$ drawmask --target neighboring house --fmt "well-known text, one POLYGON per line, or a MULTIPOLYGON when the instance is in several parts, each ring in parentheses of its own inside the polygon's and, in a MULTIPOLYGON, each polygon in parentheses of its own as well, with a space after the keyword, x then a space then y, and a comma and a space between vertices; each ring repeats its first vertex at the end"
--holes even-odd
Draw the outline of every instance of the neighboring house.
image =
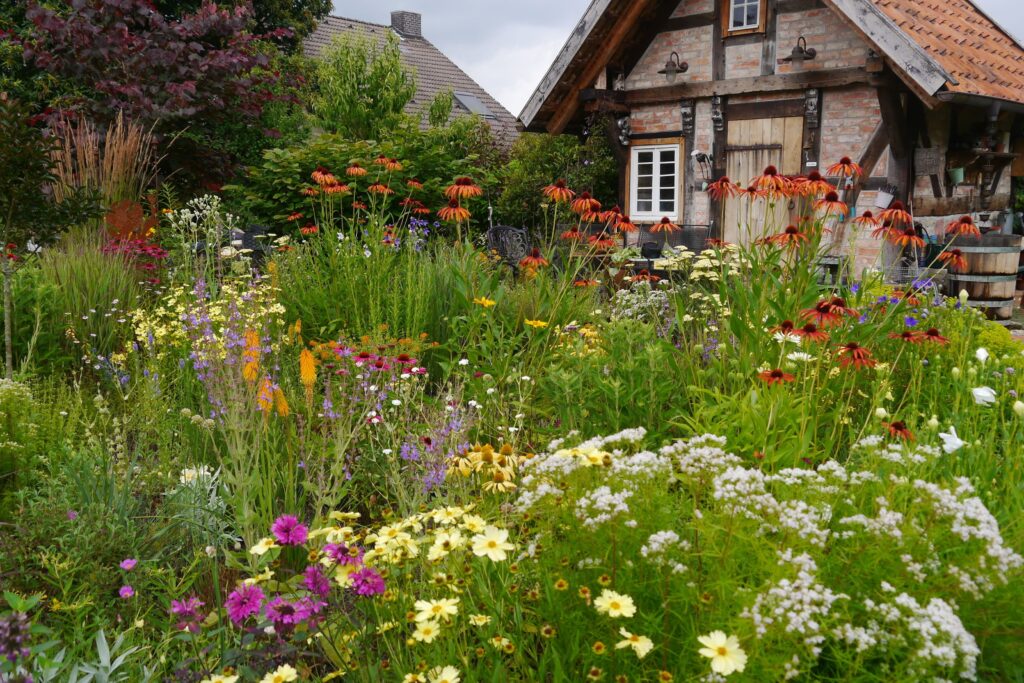
MULTIPOLYGON (((724 174, 744 186, 771 163, 790 176, 825 170, 845 155, 860 163, 867 177, 843 193, 847 203, 878 213, 886 189, 912 206, 916 217, 927 229, 940 234, 953 217, 971 213, 996 223, 1010 203, 1011 175, 1024 175, 1024 163, 1012 153, 1024 150, 1024 48, 968 0, 594 0, 519 117, 527 130, 555 133, 575 130, 593 113, 611 114, 608 130, 620 162, 621 200, 635 223, 654 222, 666 215, 680 224, 712 225, 712 234, 735 242, 741 200, 711 201, 702 186, 724 174)), ((862 235, 857 241, 858 263, 869 263, 879 254, 880 243, 862 235)))
POLYGON ((305 40, 304 51, 307 56, 316 58, 339 36, 363 36, 383 41, 390 32, 398 35, 403 65, 415 75, 417 90, 415 97, 406 108, 407 113, 416 117, 426 126, 427 110, 438 93, 451 91, 454 97, 453 116, 473 114, 481 116, 491 127, 497 141, 503 148, 511 145, 519 134, 516 118, 443 53, 422 35, 422 18, 420 14, 406 11, 391 12, 391 25, 387 26, 334 16, 326 17, 305 40))

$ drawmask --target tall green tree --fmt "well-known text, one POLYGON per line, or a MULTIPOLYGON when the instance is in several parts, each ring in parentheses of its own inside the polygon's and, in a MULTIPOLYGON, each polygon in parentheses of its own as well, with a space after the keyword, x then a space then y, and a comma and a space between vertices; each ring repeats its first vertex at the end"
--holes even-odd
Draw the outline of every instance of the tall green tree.
MULTIPOLYGON (((282 29, 288 30, 292 35, 280 37, 279 43, 288 53, 297 51, 305 37, 314 30, 318 22, 330 13, 333 0, 242 0, 219 0, 218 4, 224 6, 252 5, 252 32, 259 34, 269 34, 282 29)), ((203 3, 203 0, 156 0, 155 4, 158 10, 170 19, 177 19, 197 11, 203 3)))
POLYGON ((336 133, 355 139, 379 140, 382 133, 398 126, 404 118, 403 110, 416 94, 415 75, 403 66, 397 37, 390 33, 386 40, 381 42, 362 36, 347 36, 337 38, 321 57, 316 68, 316 92, 312 101, 312 109, 319 126, 329 133, 336 133))

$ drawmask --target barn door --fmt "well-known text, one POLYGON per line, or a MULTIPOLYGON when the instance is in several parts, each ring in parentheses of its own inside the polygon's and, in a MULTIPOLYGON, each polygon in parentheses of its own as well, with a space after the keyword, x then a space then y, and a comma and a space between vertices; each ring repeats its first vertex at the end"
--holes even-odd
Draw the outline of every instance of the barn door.
MULTIPOLYGON (((801 154, 804 122, 802 116, 728 121, 726 156, 726 175, 744 188, 769 165, 774 165, 783 175, 795 175, 801 172, 801 154)), ((791 222, 788 199, 748 201, 744 196, 723 201, 722 236, 727 242, 747 243, 764 235, 779 232, 791 222)))

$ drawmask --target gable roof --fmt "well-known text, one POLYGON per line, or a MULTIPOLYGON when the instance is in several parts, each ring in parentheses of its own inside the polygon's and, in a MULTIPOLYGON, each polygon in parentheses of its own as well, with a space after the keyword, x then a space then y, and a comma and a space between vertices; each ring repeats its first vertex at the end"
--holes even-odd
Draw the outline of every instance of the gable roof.
MULTIPOLYGON (((1024 104, 1024 48, 968 0, 823 0, 851 25, 880 53, 888 57, 890 63, 905 82, 921 95, 931 97, 942 93, 965 94, 1024 104)), ((600 51, 608 49, 610 36, 625 41, 644 33, 637 31, 624 31, 615 25, 627 16, 636 23, 643 12, 649 13, 660 4, 658 0, 593 0, 520 114, 520 120, 527 129, 536 128, 538 120, 546 118, 565 97, 577 97, 573 82, 587 72, 586 67, 600 51)))
POLYGON ((415 74, 417 93, 405 109, 406 113, 421 118, 421 126, 426 126, 424 113, 437 94, 451 90, 456 96, 453 105, 453 115, 481 114, 491 127, 497 142, 504 147, 510 146, 519 134, 516 118, 457 65, 428 40, 422 37, 398 34, 389 26, 334 16, 325 18, 304 41, 304 54, 315 59, 328 48, 337 36, 360 35, 383 42, 390 33, 395 33, 400 39, 399 46, 403 65, 415 74))

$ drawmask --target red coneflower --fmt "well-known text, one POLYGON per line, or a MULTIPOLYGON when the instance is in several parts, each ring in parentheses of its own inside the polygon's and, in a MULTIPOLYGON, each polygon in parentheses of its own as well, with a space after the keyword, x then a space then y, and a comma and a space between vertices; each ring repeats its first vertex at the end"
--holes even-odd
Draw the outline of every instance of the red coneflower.
POLYGON ((286 220, 289 222, 293 222, 299 220, 303 218, 303 214, 298 212, 294 212, 296 213, 289 214, 286 220))
POLYGON ((829 335, 825 332, 819 329, 818 326, 813 323, 808 323, 799 329, 795 330, 795 334, 809 341, 817 343, 825 342, 829 339, 829 335))
POLYGON ((859 164, 858 164, 848 157, 844 156, 836 163, 830 166, 826 169, 826 173, 830 176, 848 177, 855 180, 863 174, 863 171, 859 164))
POLYGON ((395 172, 403 170, 403 165, 396 159, 387 157, 383 155, 379 155, 374 161, 374 163, 383 166, 388 171, 395 172))
POLYGON ((650 229, 650 234, 655 234, 661 232, 672 233, 680 231, 680 227, 672 222, 668 217, 663 217, 659 222, 653 225, 650 229))
POLYGON ((581 241, 584 239, 585 235, 580 231, 578 227, 575 226, 570 229, 561 233, 561 239, 569 241, 581 241))
POLYGON ((719 238, 707 238, 705 242, 705 247, 713 249, 720 249, 732 246, 732 243, 726 241, 719 238))
POLYGON ((324 186, 337 184, 337 178, 327 170, 324 166, 319 166, 312 172, 311 176, 312 180, 321 186, 324 186))
POLYGON ((888 239, 890 234, 897 231, 892 225, 890 221, 885 221, 878 224, 878 226, 871 232, 871 237, 875 239, 882 238, 888 239))
POLYGON ((766 382, 770 386, 776 384, 780 384, 788 382, 793 382, 795 379, 794 375, 783 372, 781 369, 765 370, 758 374, 759 378, 766 382))
POLYGON ((839 313, 852 317, 857 317, 857 311, 847 306, 845 299, 841 297, 835 296, 829 302, 833 311, 839 313))
POLYGON ((340 184, 334 184, 323 187, 323 192, 329 195, 349 193, 350 187, 348 185, 340 184))
POLYGON ((981 234, 979 229, 974 223, 972 218, 968 215, 964 215, 949 225, 946 231, 946 235, 955 235, 980 236, 981 234))
POLYGON ((751 201, 758 199, 768 198, 771 193, 767 190, 759 189, 756 184, 751 184, 745 189, 739 189, 739 196, 744 197, 751 201))
POLYGON ((604 211, 599 214, 599 220, 605 223, 612 224, 617 222, 622 213, 621 209, 618 205, 614 205, 611 209, 604 211))
POLYGON ((469 177, 460 177, 455 180, 453 184, 446 188, 443 195, 450 200, 462 200, 481 196, 483 193, 482 189, 469 177))
POLYGON ((883 422, 883 424, 888 430, 890 436, 906 441, 911 441, 915 440, 913 435, 909 430, 903 421, 894 421, 892 422, 883 422))
POLYGON ((937 343, 941 345, 947 344, 949 340, 941 335, 938 329, 933 327, 929 329, 922 334, 922 338, 926 341, 937 343))
POLYGON ((382 183, 376 182, 367 187, 367 191, 374 194, 378 194, 386 196, 394 194, 394 190, 393 190, 388 186, 382 183))
POLYGON ((368 171, 359 164, 357 163, 352 163, 346 170, 346 174, 351 177, 361 177, 367 175, 368 171))
POLYGON ((366 210, 368 207, 364 202, 356 200, 357 201, 353 201, 352 208, 358 210, 366 210))
POLYGON ((838 352, 841 357, 839 362, 843 367, 847 367, 852 364, 856 368, 868 368, 873 367, 877 364, 871 357, 870 351, 856 342, 849 342, 841 347, 838 352))
POLYGON ((780 233, 767 237, 768 241, 790 248, 796 248, 809 241, 809 236, 794 225, 789 225, 780 233))
POLYGON ((784 320, 778 325, 770 329, 769 331, 774 334, 778 333, 789 336, 788 335, 795 333, 795 326, 792 320, 784 320))
POLYGON ((573 282, 575 287, 592 287, 600 285, 597 280, 589 279, 578 279, 573 282))
POLYGON ((751 185, 753 185, 759 190, 766 192, 771 196, 780 195, 786 195, 789 190, 790 183, 784 176, 780 175, 778 169, 773 165, 769 165, 764 170, 761 175, 751 180, 751 185))
POLYGON ((895 229, 904 226, 911 226, 913 222, 913 218, 906 208, 902 201, 896 200, 891 206, 880 213, 878 218, 883 224, 887 222, 891 224, 895 229))
POLYGON ((608 249, 616 247, 616 240, 607 234, 608 233, 603 232, 596 235, 590 235, 588 238, 589 243, 598 249, 608 249))
POLYGON ((521 259, 519 263, 520 266, 526 268, 535 268, 549 265, 548 260, 543 257, 539 248, 534 247, 529 254, 521 259))
POLYGON ((406 181, 407 186, 412 190, 419 190, 423 189, 424 185, 422 182, 415 178, 411 178, 406 181))
POLYGON ((719 180, 709 183, 707 188, 707 192, 710 198, 716 201, 734 197, 740 193, 741 189, 738 185, 731 181, 728 176, 722 176, 719 180))
POLYGON ((924 239, 918 235, 916 230, 911 224, 902 229, 890 231, 887 236, 888 241, 896 245, 902 247, 912 246, 918 248, 922 248, 926 245, 924 239))
POLYGON ((835 191, 835 187, 821 176, 820 172, 815 170, 810 172, 805 179, 802 179, 796 186, 797 191, 804 196, 812 196, 825 195, 831 192, 835 191))
POLYGON ((571 210, 576 213, 581 215, 600 211, 601 207, 601 203, 597 200, 593 198, 589 192, 583 191, 571 204, 571 210))
POLYGON ((304 235, 310 235, 318 233, 319 229, 316 225, 308 225, 300 228, 300 233, 304 235))
POLYGON ((801 316, 806 320, 815 322, 818 326, 827 327, 839 324, 842 320, 844 315, 848 315, 854 312, 845 306, 845 301, 839 298, 832 298, 834 299, 821 300, 812 308, 801 311, 801 316))
POLYGON ((461 206, 457 200, 451 199, 448 206, 444 207, 437 212, 439 218, 444 221, 460 223, 468 220, 471 216, 470 212, 461 206))
POLYGON ((311 197, 317 196, 319 193, 319 189, 312 187, 305 187, 300 190, 300 193, 306 196, 311 197))
POLYGON ((834 191, 829 191, 823 199, 815 203, 815 209, 822 211, 827 215, 836 214, 841 217, 845 216, 848 211, 848 207, 844 202, 840 201, 838 193, 834 191))
POLYGON ((913 290, 905 290, 897 289, 893 291, 892 297, 900 299, 904 303, 905 303, 912 307, 921 305, 920 299, 918 298, 913 290))
POLYGON ((623 215, 619 214, 618 221, 614 224, 614 229, 619 232, 628 233, 637 232, 638 230, 637 226, 632 223, 628 215, 623 215))
POLYGON ((644 282, 655 283, 661 280, 661 277, 652 274, 646 269, 641 269, 630 279, 634 282, 644 282))
POLYGON ((557 203, 565 203, 570 202, 575 195, 575 192, 568 188, 564 179, 560 179, 542 189, 543 195, 549 199, 557 203))
POLYGON ((968 266, 966 258, 960 249, 956 248, 944 251, 938 255, 938 259, 949 266, 953 270, 962 271, 966 270, 968 266))
POLYGON ((910 330, 906 330, 898 334, 894 332, 889 334, 889 338, 897 339, 907 343, 915 344, 922 341, 922 337, 918 334, 910 330))
POLYGON ((870 210, 866 210, 861 216, 854 218, 852 222, 856 225, 861 226, 869 226, 873 227, 878 225, 878 221, 870 210))

